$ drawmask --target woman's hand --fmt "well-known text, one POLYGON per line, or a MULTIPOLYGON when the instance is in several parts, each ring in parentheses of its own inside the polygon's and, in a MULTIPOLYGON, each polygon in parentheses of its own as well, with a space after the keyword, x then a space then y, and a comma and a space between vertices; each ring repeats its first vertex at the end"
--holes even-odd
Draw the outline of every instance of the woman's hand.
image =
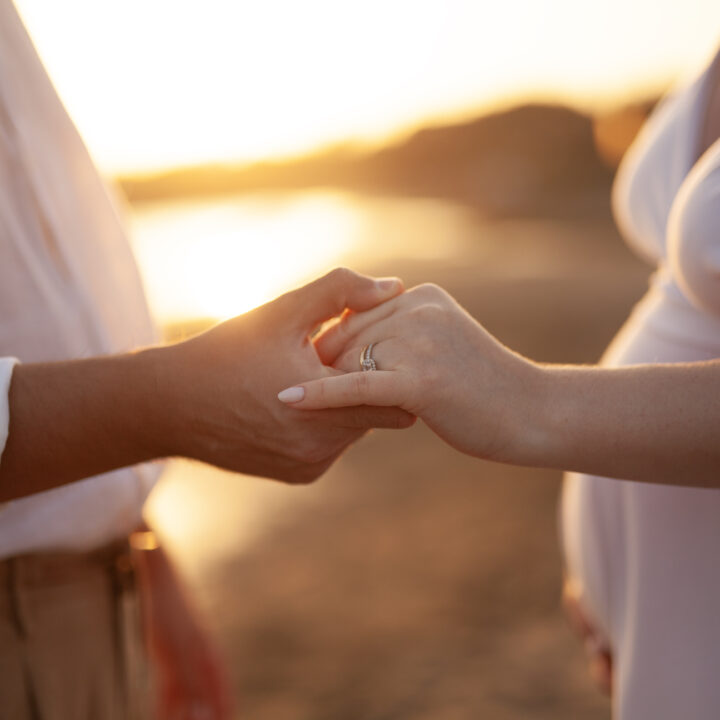
POLYGON ((398 406, 421 418, 441 437, 457 449, 472 455, 504 460, 511 456, 509 446, 521 421, 528 421, 527 410, 536 390, 537 370, 533 364, 507 349, 490 335, 442 289, 433 285, 421 285, 367 312, 349 313, 315 339, 315 346, 323 362, 344 371, 344 375, 304 382, 279 394, 281 401, 301 409, 335 408, 359 405, 398 406), (360 372, 360 353, 371 342, 377 371, 360 372))
POLYGON ((340 321, 314 340, 320 360, 347 373, 341 376, 312 378, 281 391, 277 398, 294 409, 309 410, 367 405, 397 407, 422 418, 440 437, 459 450, 472 455, 519 465, 556 468, 614 478, 697 487, 720 487, 720 445, 716 440, 720 419, 720 360, 693 363, 612 368, 538 365, 510 351, 491 336, 444 291, 432 285, 422 285, 366 312, 346 312, 340 321), (377 371, 360 372, 360 352, 372 342, 377 371))
POLYGON ((566 578, 563 586, 562 603, 566 616, 571 627, 583 643, 585 651, 590 675, 597 688, 605 695, 611 696, 613 684, 613 664, 612 653, 591 620, 583 605, 580 591, 576 582, 566 578))

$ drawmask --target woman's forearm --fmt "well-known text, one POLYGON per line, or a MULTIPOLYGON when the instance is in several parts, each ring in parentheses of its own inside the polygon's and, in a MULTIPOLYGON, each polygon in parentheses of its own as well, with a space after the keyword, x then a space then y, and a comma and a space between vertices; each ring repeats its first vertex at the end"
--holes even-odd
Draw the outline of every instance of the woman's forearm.
POLYGON ((304 382, 279 394, 280 401, 305 410, 356 405, 397 405, 415 414, 451 446, 468 454, 501 462, 579 471, 608 477, 689 486, 720 487, 720 360, 696 363, 618 368, 545 366, 534 363, 504 347, 439 287, 423 284, 369 312, 352 314, 314 339, 319 352, 346 374, 304 382), (370 349, 378 372, 359 372, 358 357, 370 349))
POLYGON ((701 487, 720 487, 720 360, 701 363, 638 366, 622 368, 540 366, 527 406, 528 412, 517 417, 510 461, 522 464, 567 469, 615 478, 701 487))

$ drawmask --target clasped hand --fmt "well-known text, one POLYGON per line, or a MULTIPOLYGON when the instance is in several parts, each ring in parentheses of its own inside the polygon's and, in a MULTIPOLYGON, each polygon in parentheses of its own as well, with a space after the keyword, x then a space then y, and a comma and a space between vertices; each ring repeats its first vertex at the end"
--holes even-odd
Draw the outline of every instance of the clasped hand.
POLYGON ((363 313, 403 291, 402 282, 393 278, 376 280, 339 268, 316 281, 244 315, 231 319, 190 340, 162 349, 161 393, 173 396, 165 406, 179 409, 170 435, 172 444, 164 454, 188 456, 236 471, 297 483, 310 482, 322 474, 345 448, 372 427, 402 428, 413 424, 415 418, 406 411, 390 407, 346 406, 342 408, 304 412, 277 402, 276 393, 289 384, 302 380, 328 378, 342 373, 322 363, 310 336, 320 324, 346 310, 363 313))
POLYGON ((500 460, 510 458, 516 420, 512 416, 525 407, 528 387, 538 382, 537 367, 501 344, 488 333, 448 294, 436 285, 420 285, 368 311, 347 313, 313 340, 322 362, 344 372, 299 384, 280 393, 280 400, 298 409, 340 408, 359 405, 399 407, 420 418, 443 439, 458 450, 476 456, 500 460), (360 371, 360 353, 370 342, 377 371, 360 371))

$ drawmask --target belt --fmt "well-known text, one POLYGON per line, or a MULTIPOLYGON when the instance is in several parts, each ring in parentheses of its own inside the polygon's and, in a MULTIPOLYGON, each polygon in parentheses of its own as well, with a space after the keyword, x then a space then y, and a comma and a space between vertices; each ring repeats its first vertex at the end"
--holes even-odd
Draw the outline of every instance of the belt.
POLYGON ((10 557, 0 561, 0 608, 3 604, 13 615, 20 633, 25 636, 30 630, 22 600, 23 593, 54 586, 70 584, 101 576, 107 577, 117 598, 134 593, 136 587, 135 574, 131 559, 129 542, 117 541, 90 552, 43 552, 10 557))
POLYGON ((123 587, 134 584, 134 574, 131 558, 129 541, 124 540, 114 542, 95 550, 87 552, 42 552, 15 556, 0 560, 0 594, 13 587, 36 588, 45 587, 84 579, 99 572, 105 571, 123 587))

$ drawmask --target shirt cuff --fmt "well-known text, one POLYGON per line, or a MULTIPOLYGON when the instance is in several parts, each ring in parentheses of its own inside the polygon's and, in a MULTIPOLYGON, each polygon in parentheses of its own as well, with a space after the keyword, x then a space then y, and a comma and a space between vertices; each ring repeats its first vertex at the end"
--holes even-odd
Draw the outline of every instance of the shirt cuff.
POLYGON ((0 360, 0 460, 7 440, 9 425, 9 390, 12 374, 14 367, 19 361, 13 357, 2 357, 0 360))

